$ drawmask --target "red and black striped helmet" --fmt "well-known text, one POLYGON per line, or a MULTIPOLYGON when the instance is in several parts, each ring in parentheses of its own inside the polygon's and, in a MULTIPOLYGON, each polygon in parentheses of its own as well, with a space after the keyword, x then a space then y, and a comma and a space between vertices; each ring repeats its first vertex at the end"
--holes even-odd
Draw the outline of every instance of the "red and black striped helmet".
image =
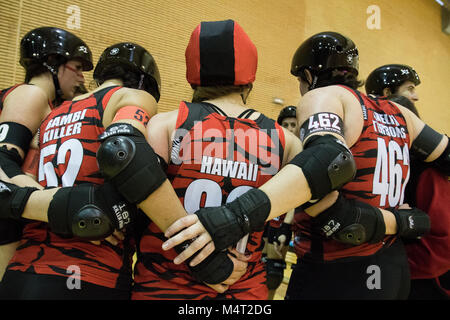
POLYGON ((191 34, 190 40, 185 52, 186 64, 186 78, 193 88, 197 86, 245 85, 254 82, 257 68, 257 49, 251 40, 239 24, 231 19, 223 21, 201 22, 191 34))

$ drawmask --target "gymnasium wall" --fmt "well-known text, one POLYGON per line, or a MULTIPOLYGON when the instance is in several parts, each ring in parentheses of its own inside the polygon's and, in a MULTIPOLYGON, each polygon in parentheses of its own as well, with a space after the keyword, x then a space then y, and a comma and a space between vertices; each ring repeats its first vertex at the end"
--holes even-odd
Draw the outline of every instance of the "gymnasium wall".
MULTIPOLYGON (((441 31, 440 6, 433 0, 220 0, 143 0, 139 1, 67 0, 52 1, 18 0, 0 0, 0 89, 24 80, 24 72, 19 63, 19 43, 23 35, 31 29, 40 26, 54 26, 66 29, 80 36, 91 47, 95 62, 105 47, 117 42, 133 41, 147 48, 157 61, 162 76, 162 97, 159 104, 160 112, 176 109, 181 99, 191 99, 191 90, 185 79, 184 51, 192 31, 200 21, 234 19, 244 28, 258 48, 259 64, 253 91, 247 104, 275 119, 283 106, 297 104, 300 98, 297 81, 289 72, 292 55, 303 40, 315 33, 329 30, 340 32, 354 40, 360 52, 360 76, 363 80, 372 69, 383 64, 402 63, 412 65, 420 75, 422 83, 417 89, 420 99, 417 106, 424 120, 439 131, 450 134, 450 87, 449 83, 450 67, 450 37, 441 31), (274 104, 273 98, 283 99, 283 105, 274 104)), ((88 86, 92 79, 92 71, 86 74, 88 86)))

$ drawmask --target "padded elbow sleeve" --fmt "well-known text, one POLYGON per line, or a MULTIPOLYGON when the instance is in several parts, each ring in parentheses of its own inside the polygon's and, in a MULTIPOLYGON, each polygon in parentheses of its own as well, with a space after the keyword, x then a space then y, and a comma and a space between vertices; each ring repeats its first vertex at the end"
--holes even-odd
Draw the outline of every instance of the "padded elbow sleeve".
POLYGON ((308 182, 312 195, 312 199, 319 199, 334 190, 338 189, 353 179, 356 173, 356 165, 351 152, 339 139, 331 135, 320 136, 316 135, 311 137, 305 145, 304 150, 292 159, 290 163, 301 168, 308 182))

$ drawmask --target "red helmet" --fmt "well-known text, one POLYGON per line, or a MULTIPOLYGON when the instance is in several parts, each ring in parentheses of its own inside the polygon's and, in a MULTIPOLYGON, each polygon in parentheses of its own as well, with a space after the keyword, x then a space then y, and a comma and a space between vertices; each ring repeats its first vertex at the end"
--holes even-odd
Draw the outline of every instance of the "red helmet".
POLYGON ((244 85, 254 82, 257 66, 257 49, 246 33, 238 23, 232 20, 223 21, 201 22, 191 34, 190 40, 185 52, 186 64, 186 78, 193 88, 200 86, 239 85, 244 85))

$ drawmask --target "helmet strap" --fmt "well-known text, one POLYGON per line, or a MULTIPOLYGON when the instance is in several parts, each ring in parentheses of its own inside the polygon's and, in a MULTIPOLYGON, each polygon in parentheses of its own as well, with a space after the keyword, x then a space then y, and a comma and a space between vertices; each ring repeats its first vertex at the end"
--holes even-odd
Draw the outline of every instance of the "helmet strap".
POLYGON ((60 104, 63 100, 63 93, 61 89, 58 77, 58 73, 55 67, 51 66, 45 62, 43 62, 43 66, 47 67, 47 68, 50 72, 52 75, 53 82, 55 90, 55 97, 53 101, 53 104, 56 106, 60 104))
POLYGON ((140 79, 138 86, 139 91, 141 88, 142 90, 143 82, 145 75, 143 74, 141 74, 140 79))
POLYGON ((252 89, 253 85, 251 83, 249 84, 245 87, 244 88, 241 94, 240 93, 243 102, 244 104, 244 106, 247 102, 248 97, 252 89), (249 89, 248 90, 245 94, 245 89, 249 89))
POLYGON ((315 88, 317 84, 318 78, 318 76, 317 75, 312 75, 312 80, 310 84, 308 80, 309 87, 307 88, 310 90, 316 89, 315 88))

